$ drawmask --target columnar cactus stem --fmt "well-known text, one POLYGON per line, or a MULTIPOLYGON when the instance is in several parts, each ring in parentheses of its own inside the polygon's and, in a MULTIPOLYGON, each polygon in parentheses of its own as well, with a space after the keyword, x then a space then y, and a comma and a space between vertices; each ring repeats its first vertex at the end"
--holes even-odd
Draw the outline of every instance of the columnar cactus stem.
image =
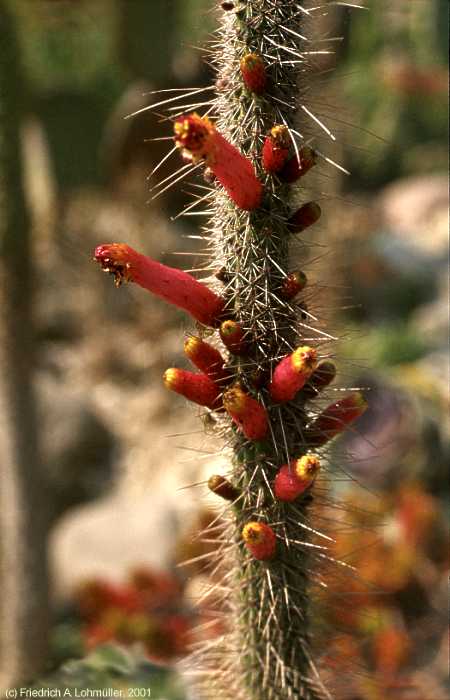
POLYGON ((220 31, 222 50, 217 62, 220 90, 216 105, 218 129, 254 163, 264 187, 265 194, 261 207, 249 213, 237 208, 224 193, 217 191, 214 197, 215 215, 210 230, 214 243, 215 262, 226 270, 229 305, 246 334, 250 350, 246 358, 232 360, 240 384, 267 407, 270 417, 270 437, 262 443, 251 443, 242 432, 235 432, 232 439, 235 457, 232 483, 244 494, 236 502, 231 526, 235 543, 233 550, 235 570, 230 593, 231 632, 224 642, 224 667, 219 666, 216 673, 217 689, 224 697, 254 700, 315 699, 328 696, 316 674, 311 655, 308 624, 309 608, 309 561, 307 537, 311 498, 301 496, 293 503, 279 501, 274 494, 273 482, 279 468, 306 453, 308 448, 302 437, 308 418, 302 398, 279 404, 272 399, 267 385, 255 393, 252 380, 256 367, 271 376, 281 360, 302 345, 319 344, 320 334, 309 329, 299 333, 299 309, 283 295, 283 282, 290 271, 289 244, 292 237, 289 221, 293 211, 290 187, 274 174, 266 173, 261 155, 274 126, 282 124, 293 130, 297 113, 299 61, 304 61, 303 21, 305 16, 297 0, 249 0, 236 4, 236 11, 225 13, 220 31), (241 535, 250 521, 270 526, 276 535, 277 545, 274 556, 262 561, 249 552, 241 535), (263 57, 267 76, 265 91, 255 96, 241 78, 241 61, 248 53, 263 57))
MULTIPOLYGON (((229 520, 229 544, 223 585, 229 632, 197 653, 205 674, 204 697, 231 700, 317 700, 330 697, 319 677, 310 643, 311 573, 317 560, 325 556, 321 542, 311 542, 311 534, 319 535, 312 522, 311 508, 319 470, 327 472, 326 460, 314 453, 361 415, 366 402, 355 393, 320 410, 313 403, 334 379, 336 367, 325 359, 321 340, 330 338, 305 322, 299 297, 308 283, 305 273, 291 266, 290 241, 318 220, 321 209, 316 202, 293 203, 292 183, 300 183, 316 163, 318 154, 299 136, 320 121, 313 116, 306 129, 296 129, 301 78, 307 76, 312 44, 304 36, 320 7, 301 0, 238 0, 221 4, 224 11, 213 61, 217 72, 216 92, 206 118, 195 112, 178 116, 174 125, 175 142, 187 163, 206 166, 205 180, 213 186, 208 196, 213 214, 206 231, 211 250, 213 269, 219 269, 215 292, 221 296, 212 316, 204 320, 190 308, 197 301, 194 283, 188 304, 181 306, 206 325, 213 326, 223 345, 220 354, 213 353, 215 363, 223 355, 226 381, 211 379, 209 362, 195 353, 212 353, 198 342, 186 352, 206 375, 202 376, 170 369, 169 384, 183 376, 183 394, 214 411, 213 420, 228 437, 233 454, 233 469, 228 479, 213 474, 208 487, 225 501, 229 520), (213 401, 199 401, 198 382, 212 388, 213 401), (214 380, 221 397, 220 411, 215 405, 214 380)), ((162 296, 154 272, 149 270, 146 288, 162 296)), ((121 261, 121 272, 131 270, 128 258, 121 261)), ((165 294, 165 299, 180 306, 179 299, 165 294)), ((308 107, 301 114, 312 115, 308 107)))

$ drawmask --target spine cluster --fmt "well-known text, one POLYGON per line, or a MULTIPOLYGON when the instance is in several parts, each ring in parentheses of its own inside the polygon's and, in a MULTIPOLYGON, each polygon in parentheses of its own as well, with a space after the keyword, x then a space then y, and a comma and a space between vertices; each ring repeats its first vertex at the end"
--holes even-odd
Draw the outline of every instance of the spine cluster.
POLYGON ((216 93, 207 116, 191 111, 174 119, 174 139, 185 163, 203 167, 211 189, 208 195, 213 214, 204 232, 211 254, 211 269, 219 269, 213 290, 184 272, 162 265, 119 243, 97 247, 94 258, 120 282, 133 282, 189 313, 198 324, 198 333, 187 338, 183 347, 196 372, 172 367, 164 375, 165 386, 206 409, 233 451, 232 467, 228 476, 211 475, 208 484, 211 491, 225 500, 229 523, 226 542, 228 568, 221 584, 229 632, 198 655, 206 664, 205 696, 252 700, 311 699, 327 697, 312 659, 308 625, 311 570, 327 548, 312 542, 311 505, 317 476, 326 466, 325 446, 363 413, 367 402, 355 391, 323 407, 321 395, 335 378, 336 370, 321 330, 314 327, 300 297, 309 287, 305 273, 290 262, 290 245, 300 234, 319 220, 321 209, 315 201, 293 206, 293 190, 316 164, 319 156, 297 129, 298 97, 312 51, 305 35, 316 11, 295 0, 248 0, 222 4, 224 12, 213 60, 217 72, 216 93))

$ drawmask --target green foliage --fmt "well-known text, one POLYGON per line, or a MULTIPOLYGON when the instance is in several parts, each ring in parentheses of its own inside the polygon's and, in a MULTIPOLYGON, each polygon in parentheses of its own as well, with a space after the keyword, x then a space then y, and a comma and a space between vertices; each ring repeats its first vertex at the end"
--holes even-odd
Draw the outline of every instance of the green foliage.
POLYGON ((153 665, 143 656, 137 652, 133 653, 117 645, 109 644, 97 648, 83 660, 73 660, 66 663, 57 671, 33 686, 35 688, 60 688, 62 698, 66 689, 68 693, 67 697, 71 697, 70 692, 76 690, 98 690, 110 688, 124 693, 123 697, 132 697, 126 690, 131 689, 145 689, 147 694, 136 694, 136 697, 146 697, 155 700, 184 700, 185 694, 175 673, 169 669, 153 665))

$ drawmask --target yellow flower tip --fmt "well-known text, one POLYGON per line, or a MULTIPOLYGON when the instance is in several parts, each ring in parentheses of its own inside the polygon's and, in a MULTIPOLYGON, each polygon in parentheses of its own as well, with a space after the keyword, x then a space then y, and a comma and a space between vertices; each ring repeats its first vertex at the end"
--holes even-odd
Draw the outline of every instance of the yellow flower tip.
POLYGON ((179 373, 179 369, 175 368, 169 368, 164 372, 163 379, 164 383, 167 388, 172 388, 178 383, 179 373))
POLYGON ((231 320, 226 320, 224 321, 223 321, 220 328, 222 333, 225 335, 235 334, 237 325, 235 321, 231 320))
POLYGON ((270 137, 277 147, 282 148, 289 148, 290 142, 289 132, 288 128, 284 125, 275 125, 270 131, 270 137))
POLYGON ((244 527, 242 531, 242 536, 245 543, 250 544, 260 544, 265 542, 267 535, 263 523, 255 522, 248 522, 244 527))
POLYGON ((196 113, 181 117, 174 123, 174 135, 176 146, 181 149, 184 156, 191 156, 193 161, 198 160, 209 155, 212 147, 211 141, 211 137, 214 132, 215 128, 211 121, 206 117, 201 117, 196 113))
POLYGON ((298 372, 312 372, 316 367, 318 362, 317 357, 317 353, 315 349, 308 346, 303 346, 296 349, 292 355, 292 367, 298 372))
POLYGON ((196 336, 189 336, 184 343, 184 351, 188 356, 193 353, 202 345, 202 340, 196 336))
POLYGON ((295 468, 295 473, 298 478, 303 481, 312 481, 317 474, 320 468, 320 460, 316 455, 312 454, 308 454, 303 456, 296 461, 295 468))
POLYGON ((226 410, 234 413, 238 414, 245 410, 246 404, 247 395, 239 386, 235 386, 224 393, 223 398, 223 405, 226 410))
POLYGON ((246 53, 241 60, 241 67, 248 70, 254 70, 255 68, 259 68, 264 67, 264 63, 262 59, 258 54, 252 53, 246 53))
POLYGON ((104 271, 114 274, 116 286, 120 286, 123 282, 128 282, 133 279, 132 272, 132 261, 137 259, 137 253, 125 243, 112 243, 110 244, 103 244, 96 247, 94 254, 94 261, 98 262, 104 271))

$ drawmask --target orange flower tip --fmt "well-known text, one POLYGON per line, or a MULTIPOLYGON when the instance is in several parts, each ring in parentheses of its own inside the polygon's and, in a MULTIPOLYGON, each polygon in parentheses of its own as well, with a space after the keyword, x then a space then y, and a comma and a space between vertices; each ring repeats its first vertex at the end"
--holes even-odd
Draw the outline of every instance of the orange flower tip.
POLYGON ((236 488, 224 477, 220 475, 212 475, 208 480, 208 488, 215 494, 226 500, 231 502, 236 500, 240 496, 240 491, 236 488))
POLYGON ((318 221, 321 215, 321 207, 315 202, 308 202, 298 209, 291 217, 288 222, 288 226, 292 234, 293 233, 300 233, 318 221))
POLYGON ((276 536, 272 528, 266 524, 261 522, 251 521, 244 526, 242 532, 242 537, 245 545, 255 559, 262 560, 271 560, 275 554, 276 548, 276 536))
POLYGON ((119 286, 124 282, 132 281, 131 262, 131 258, 136 255, 135 251, 125 244, 116 243, 99 245, 95 248, 94 255, 94 261, 98 262, 104 271, 113 274, 115 279, 115 285, 119 286))
POLYGON ((281 180, 289 184, 296 182, 299 178, 305 175, 317 162, 317 154, 310 146, 303 146, 299 151, 286 161, 279 174, 281 180))
POLYGON ((273 127, 264 142, 262 152, 262 164, 265 171, 269 173, 276 173, 282 169, 288 156, 290 143, 289 130, 285 125, 278 125, 273 127))
POLYGON ((201 117, 196 113, 182 116, 175 121, 174 126, 174 138, 176 146, 182 150, 183 156, 190 155, 193 161, 196 162, 208 156, 211 150, 211 138, 215 132, 215 128, 211 121, 206 117, 201 117))
POLYGON ((290 300, 294 298, 299 293, 304 289, 307 283, 307 278, 303 271, 298 270, 293 272, 286 276, 282 283, 281 290, 281 294, 282 298, 286 300, 290 300))
POLYGON ((317 365, 317 352, 315 349, 308 346, 303 346, 296 349, 292 355, 292 365, 297 372, 307 372, 312 373, 317 365))
POLYGON ((251 92, 257 95, 262 95, 266 89, 267 77, 264 62, 261 56, 255 53, 248 53, 241 59, 240 64, 241 74, 246 88, 251 92))

